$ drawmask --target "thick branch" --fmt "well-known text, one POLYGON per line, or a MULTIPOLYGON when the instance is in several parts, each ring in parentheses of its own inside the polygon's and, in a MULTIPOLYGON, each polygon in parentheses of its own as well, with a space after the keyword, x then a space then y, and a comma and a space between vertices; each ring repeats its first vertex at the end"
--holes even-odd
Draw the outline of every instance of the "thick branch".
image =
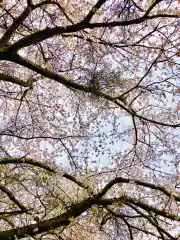
POLYGON ((86 189, 91 195, 94 195, 94 193, 89 186, 78 180, 74 177, 66 173, 65 174, 64 172, 63 177, 70 180, 75 183, 82 188, 86 189))
POLYGON ((39 167, 43 169, 47 170, 51 172, 56 173, 56 169, 47 165, 46 164, 39 161, 33 160, 35 159, 25 158, 11 158, 3 157, 5 158, 0 158, 0 165, 3 164, 27 164, 39 167))
POLYGON ((9 198, 9 199, 15 203, 23 212, 28 212, 28 209, 20 203, 20 201, 16 199, 16 198, 12 193, 12 192, 7 189, 4 185, 0 184, 0 190, 6 194, 9 198))
POLYGON ((32 80, 27 82, 24 81, 18 78, 3 74, 4 73, 0 73, 0 80, 1 80, 13 83, 23 87, 32 87, 33 82, 32 80))
POLYGON ((74 205, 71 209, 57 217, 49 219, 39 222, 35 224, 31 224, 23 227, 18 228, 0 232, 0 239, 6 240, 10 240, 12 238, 10 237, 16 236, 18 239, 26 237, 27 235, 32 236, 50 230, 57 228, 61 226, 66 226, 70 224, 70 218, 74 217, 78 217, 80 215, 94 204, 94 199, 90 199, 90 198, 74 205))
POLYGON ((157 4, 163 1, 164 0, 155 0, 147 10, 144 16, 147 17, 149 14, 157 4))
POLYGON ((0 40, 0 46, 2 47, 6 45, 12 36, 21 24, 23 24, 26 19, 30 14, 32 11, 43 6, 44 5, 49 4, 53 4, 57 5, 62 11, 60 4, 54 1, 50 2, 49 0, 42 1, 42 2, 35 5, 33 5, 32 0, 28 0, 27 3, 28 6, 27 7, 17 18, 15 18, 11 26, 9 27, 8 28, 0 40))
POLYGON ((64 85, 69 88, 73 88, 81 91, 86 92, 92 93, 101 98, 108 100, 122 108, 124 110, 131 115, 150 122, 156 124, 164 126, 175 127, 179 127, 180 123, 176 124, 172 124, 168 123, 158 122, 152 119, 149 119, 140 115, 139 115, 134 111, 124 104, 124 102, 120 101, 114 97, 111 96, 99 90, 95 90, 90 86, 77 83, 65 77, 54 72, 48 70, 30 61, 25 59, 17 54, 13 54, 15 55, 9 55, 6 59, 6 60, 17 63, 18 64, 34 71, 44 76, 64 85))
POLYGON ((96 202, 98 204, 100 204, 104 206, 108 205, 112 205, 114 203, 123 202, 125 204, 132 204, 148 212, 151 212, 163 217, 169 219, 176 221, 179 221, 179 218, 177 214, 169 213, 163 210, 160 210, 154 207, 139 200, 135 198, 133 198, 126 196, 121 196, 123 197, 115 198, 101 199, 96 202))
POLYGON ((18 211, 8 211, 0 212, 0 216, 5 216, 3 215, 8 216, 13 216, 21 214, 24 214, 24 211, 20 210, 16 210, 18 211))
POLYGON ((170 198, 173 197, 176 201, 180 202, 180 197, 174 194, 173 194, 169 191, 163 187, 162 186, 158 186, 154 184, 145 182, 138 180, 130 179, 119 177, 117 178, 116 178, 110 181, 103 189, 99 194, 99 196, 100 198, 104 196, 111 187, 118 183, 132 183, 137 185, 146 187, 151 189, 158 190, 160 191, 168 197, 170 198))
POLYGON ((26 18, 27 18, 31 11, 31 7, 29 5, 20 15, 20 16, 16 18, 10 27, 9 27, 0 40, 0 46, 2 47, 6 45, 19 26, 23 23, 26 18))
MULTIPOLYGON (((123 201, 126 204, 132 204, 141 208, 146 211, 150 212, 150 211, 155 213, 166 218, 172 219, 173 220, 177 220, 177 216, 173 214, 170 214, 164 211, 159 210, 155 208, 133 198, 127 196, 123 196, 119 198, 104 199, 100 199, 104 194, 105 190, 103 189, 101 193, 98 194, 92 198, 88 198, 76 204, 72 205, 70 209, 64 213, 56 217, 41 221, 35 224, 31 224, 23 227, 18 228, 0 232, 0 238, 2 238, 5 240, 9 240, 12 236, 16 235, 19 239, 28 236, 26 235, 33 236, 39 234, 43 232, 57 228, 62 226, 66 226, 70 224, 70 218, 74 218, 79 216, 84 212, 86 211, 95 204, 100 204, 104 206, 111 205, 119 201, 123 201)), ((112 181, 104 188, 106 189, 108 185, 109 186, 113 186, 112 181)), ((129 182, 129 180, 124 180, 124 182, 129 182)), ((157 185, 157 189, 159 188, 157 185)), ((166 193, 165 189, 164 192, 166 193)))
MULTIPOLYGON (((158 186, 154 184, 145 182, 138 180, 130 179, 119 177, 110 181, 102 190, 98 195, 98 198, 100 198, 104 196, 110 188, 116 184, 121 183, 131 183, 135 184, 139 186, 143 186, 148 188, 161 191, 161 192, 167 196, 167 197, 172 198, 176 201, 180 202, 180 197, 173 193, 169 191, 165 188, 161 186, 158 186)), ((3 164, 28 164, 42 168, 51 172, 56 173, 57 171, 55 168, 51 167, 46 164, 36 160, 27 158, 10 158, 4 157, 6 158, 0 158, 0 165, 3 164)), ((74 182, 80 186, 84 188, 88 188, 84 184, 79 181, 74 177, 68 174, 65 174, 62 176, 74 182)))
POLYGON ((53 28, 47 28, 43 30, 38 31, 27 36, 21 39, 15 43, 11 46, 7 48, 7 51, 12 52, 16 52, 20 49, 26 47, 30 45, 36 44, 43 41, 44 40, 52 37, 56 35, 59 35, 65 33, 70 33, 77 32, 81 30, 88 29, 100 28, 105 27, 105 28, 110 27, 123 26, 127 26, 137 24, 139 24, 145 21, 145 20, 158 18, 162 17, 167 18, 178 18, 178 15, 160 14, 156 14, 158 15, 149 16, 145 16, 131 20, 127 21, 118 21, 108 22, 88 23, 83 21, 79 23, 62 27, 61 26, 53 28))
POLYGON ((50 71, 47 69, 43 68, 39 65, 35 64, 32 62, 18 55, 12 55, 14 56, 9 56, 6 60, 17 63, 18 64, 34 71, 50 79, 57 81, 57 82, 62 84, 70 88, 72 88, 86 92, 90 92, 90 88, 91 89, 89 86, 76 83, 72 81, 72 80, 65 77, 54 72, 50 71))
POLYGON ((158 224, 151 219, 152 218, 148 216, 138 209, 131 204, 128 205, 139 214, 141 214, 143 218, 147 219, 151 225, 153 225, 157 230, 160 234, 162 237, 162 233, 164 233, 170 238, 168 239, 177 240, 177 239, 178 238, 174 237, 163 228, 158 224))
POLYGON ((92 18, 94 15, 106 1, 107 0, 101 0, 97 1, 97 2, 90 11, 84 19, 83 22, 85 22, 89 23, 92 18))

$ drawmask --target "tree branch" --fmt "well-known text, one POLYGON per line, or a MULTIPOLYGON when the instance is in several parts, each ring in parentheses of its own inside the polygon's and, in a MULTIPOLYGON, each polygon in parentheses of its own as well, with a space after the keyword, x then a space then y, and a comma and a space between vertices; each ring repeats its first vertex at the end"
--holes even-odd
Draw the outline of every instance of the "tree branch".
POLYGON ((75 183, 82 188, 86 189, 91 195, 94 195, 94 193, 88 185, 86 185, 80 181, 78 180, 74 177, 66 173, 65 174, 64 172, 63 177, 70 180, 75 183))
POLYGON ((163 228, 156 223, 148 216, 138 209, 130 204, 129 205, 130 207, 138 213, 142 215, 142 217, 148 220, 150 224, 154 226, 157 230, 159 233, 164 233, 172 240, 176 240, 178 239, 174 237, 163 228))
POLYGON ((178 195, 172 193, 163 187, 162 186, 158 186, 154 184, 145 182, 138 180, 131 179, 119 177, 117 178, 116 178, 110 181, 103 189, 99 194, 99 198, 103 197, 111 187, 118 183, 131 183, 136 184, 140 186, 149 187, 147 188, 158 190, 160 191, 168 197, 170 198, 173 197, 176 201, 180 202, 180 196, 176 196, 178 195))
POLYGON ((85 18, 84 18, 83 22, 88 23, 89 23, 92 18, 94 15, 99 9, 106 1, 107 0, 101 0, 97 1, 97 2, 92 8, 85 18))
POLYGON ((16 52, 20 49, 26 47, 30 45, 36 44, 43 41, 44 40, 52 37, 56 35, 59 35, 65 33, 70 33, 77 32, 81 30, 88 29, 100 28, 104 27, 105 28, 109 27, 126 26, 137 24, 139 24, 145 21, 145 20, 158 18, 162 17, 167 18, 178 18, 178 15, 160 14, 156 14, 158 15, 146 16, 145 16, 131 20, 125 21, 116 21, 108 22, 88 23, 83 21, 73 25, 68 25, 63 27, 61 26, 53 28, 47 28, 43 30, 38 31, 27 36, 26 36, 10 46, 7 49, 8 52, 16 52))
MULTIPOLYGON (((70 224, 70 218, 74 218, 79 216, 84 212, 86 211, 95 204, 99 204, 103 206, 110 205, 119 201, 123 201, 126 204, 132 204, 141 208, 146 211, 150 212, 150 211, 155 213, 161 216, 177 221, 177 216, 173 214, 170 214, 164 211, 159 210, 140 201, 131 197, 123 196, 119 198, 103 199, 100 198, 105 194, 107 188, 108 190, 110 186, 114 186, 113 185, 111 180, 102 191, 98 194, 92 198, 88 198, 78 203, 71 206, 69 210, 56 217, 41 221, 35 224, 32 224, 22 227, 5 231, 0 232, 0 238, 2 238, 5 240, 10 240, 12 236, 16 236, 18 239, 23 238, 29 235, 30 236, 34 236, 37 234, 63 226, 66 226, 70 224)), ((151 188, 154 189, 159 189, 160 187, 150 184, 146 184, 153 187, 151 188)), ((169 195, 168 191, 163 189, 163 192, 168 194, 169 195)), ((129 180, 125 180, 124 178, 124 182, 129 182, 129 180)), ((146 185, 145 183, 138 181, 143 184, 141 185, 146 185)))
POLYGON ((113 198, 101 199, 97 200, 96 204, 101 204, 102 206, 111 205, 114 203, 123 202, 124 204, 129 203, 127 204, 132 204, 148 212, 152 212, 158 215, 175 221, 179 221, 179 218, 177 214, 175 214, 169 213, 163 210, 160 210, 139 200, 138 199, 126 196, 122 196, 117 198, 113 198))
POLYGON ((1 80, 13 83, 23 87, 32 87, 33 85, 33 81, 31 78, 31 81, 28 81, 26 82, 18 78, 3 74, 4 73, 0 73, 0 80, 1 80))
POLYGON ((10 216, 8 215, 13 216, 21 214, 24 214, 24 211, 20 210, 16 210, 18 211, 8 211, 0 212, 0 216, 6 215, 10 216))
POLYGON ((39 223, 34 224, 26 225, 28 226, 21 227, 14 229, 9 230, 0 232, 0 239, 6 240, 10 240, 12 238, 11 237, 15 236, 19 239, 23 238, 29 235, 30 236, 34 236, 37 234, 50 230, 57 228, 61 226, 66 226, 70 224, 70 218, 74 217, 78 217, 80 215, 89 208, 95 203, 94 199, 89 198, 85 200, 78 203, 74 205, 73 206, 71 209, 57 217, 38 222, 39 223))
POLYGON ((54 4, 58 6, 63 13, 68 19, 68 17, 64 12, 62 8, 58 2, 53 1, 51 2, 48 0, 43 1, 35 5, 33 5, 32 0, 27 0, 27 5, 28 5, 24 11, 16 18, 14 20, 11 26, 9 27, 8 28, 0 40, 0 46, 2 47, 6 46, 8 42, 12 36, 21 24, 23 24, 23 23, 30 14, 33 11, 38 8, 42 7, 43 5, 50 4, 54 4))
POLYGON ((124 110, 131 115, 150 122, 156 124, 164 126, 175 127, 180 127, 180 123, 176 124, 172 124, 168 123, 158 122, 152 119, 147 118, 137 114, 134 110, 125 105, 124 102, 120 101, 115 97, 113 97, 99 90, 94 91, 91 86, 80 84, 73 81, 72 80, 65 77, 54 72, 48 70, 30 61, 25 59, 17 54, 12 54, 14 55, 8 55, 8 57, 6 57, 7 62, 8 61, 14 62, 18 64, 34 71, 48 78, 58 82, 62 84, 71 89, 72 88, 85 92, 92 93, 99 97, 103 98, 110 101, 115 104, 122 108, 124 110))
POLYGON ((43 163, 39 161, 33 160, 35 159, 25 158, 11 158, 3 157, 5 158, 0 158, 0 165, 3 164, 27 164, 31 165, 36 166, 49 171, 53 173, 56 173, 57 172, 56 168, 52 167, 49 166, 44 163, 43 163))
POLYGON ((144 17, 147 17, 149 14, 157 4, 163 1, 164 0, 155 0, 147 10, 145 14, 144 13, 144 17))
POLYGON ((16 198, 12 193, 12 192, 7 189, 4 185, 0 184, 0 190, 6 194, 9 198, 9 199, 15 203, 23 212, 27 213, 28 211, 28 210, 24 205, 23 207, 22 203, 18 202, 20 201, 16 199, 16 198))

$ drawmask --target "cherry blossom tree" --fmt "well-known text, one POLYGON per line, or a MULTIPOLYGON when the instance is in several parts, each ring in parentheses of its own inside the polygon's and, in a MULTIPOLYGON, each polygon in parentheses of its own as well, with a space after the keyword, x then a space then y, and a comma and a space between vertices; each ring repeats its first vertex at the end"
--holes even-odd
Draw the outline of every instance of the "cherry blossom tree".
POLYGON ((0 2, 0 81, 0 104, 1 108, 0 143, 0 240, 25 239, 89 239, 114 239, 127 240, 150 239, 175 240, 179 239, 178 231, 179 215, 179 158, 179 129, 180 125, 179 116, 180 105, 179 98, 180 89, 179 80, 180 65, 179 60, 179 0, 85 0, 81 1, 67 0, 60 1, 56 0, 5 0, 0 2))

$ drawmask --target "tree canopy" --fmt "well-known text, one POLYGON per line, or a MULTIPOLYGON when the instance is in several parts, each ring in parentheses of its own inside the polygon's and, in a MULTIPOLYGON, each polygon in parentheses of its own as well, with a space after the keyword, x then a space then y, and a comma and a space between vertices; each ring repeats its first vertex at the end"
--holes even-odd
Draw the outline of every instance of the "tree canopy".
POLYGON ((179 171, 180 155, 179 146, 180 122, 179 113, 180 75, 179 0, 24 0, 5 0, 0 2, 0 121, 0 240, 24 239, 83 240, 137 240, 142 239, 161 240, 178 240, 180 225, 179 197, 180 177, 179 171))

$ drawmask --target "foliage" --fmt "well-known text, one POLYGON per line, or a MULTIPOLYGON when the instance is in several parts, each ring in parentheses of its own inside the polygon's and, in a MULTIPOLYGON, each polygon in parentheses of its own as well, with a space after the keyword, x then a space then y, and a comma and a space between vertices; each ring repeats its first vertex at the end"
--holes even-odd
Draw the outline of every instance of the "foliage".
POLYGON ((0 2, 0 104, 1 108, 0 145, 0 240, 21 239, 85 239, 108 240, 112 239, 127 240, 149 239, 178 240, 179 206, 179 138, 179 112, 180 108, 179 95, 180 91, 179 78, 180 65, 179 60, 179 1, 173 0, 90 0, 62 0, 5 0, 0 2))

